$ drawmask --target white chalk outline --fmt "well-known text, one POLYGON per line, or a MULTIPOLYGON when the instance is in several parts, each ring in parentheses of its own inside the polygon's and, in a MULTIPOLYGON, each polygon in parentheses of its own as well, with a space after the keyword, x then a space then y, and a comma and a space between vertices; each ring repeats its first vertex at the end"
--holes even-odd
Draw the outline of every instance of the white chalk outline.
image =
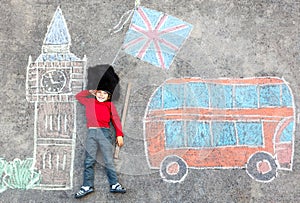
MULTIPOLYGON (((173 79, 183 79, 181 78, 169 78, 164 81, 161 85, 156 88, 150 97, 145 111, 143 122, 144 145, 145 153, 148 165, 150 169, 157 169, 162 170, 158 167, 155 167, 151 166, 150 159, 149 160, 147 141, 146 130, 146 124, 149 122, 155 122, 154 120, 148 121, 147 118, 148 112, 150 111, 149 106, 158 89, 163 87, 169 81, 173 79)), ((294 147, 296 123, 296 114, 294 96, 291 87, 290 87, 288 82, 283 78, 275 77, 250 77, 248 78, 243 78, 246 79, 273 78, 278 79, 282 81, 283 82, 279 84, 284 84, 288 88, 291 95, 293 114, 294 123, 292 135, 292 146, 291 165, 290 169, 281 168, 279 164, 278 165, 278 169, 292 171, 294 156, 294 147)), ((188 168, 197 169, 238 169, 236 168, 241 169, 246 168, 246 162, 244 167, 191 167, 187 165, 188 168)), ((209 83, 209 81, 226 80, 233 80, 238 78, 228 78, 208 79, 204 79, 197 77, 191 77, 188 79, 193 79, 202 81, 206 83, 209 83)), ((276 127, 272 142, 273 143, 274 153, 275 151, 275 138, 274 136, 278 134, 278 131, 282 122, 279 122, 278 126, 276 127)), ((181 180, 176 181, 170 180, 166 180, 164 181, 171 182, 181 182, 185 179, 185 175, 181 180)), ((193 147, 187 147, 185 148, 178 148, 179 149, 193 149, 193 147)), ((208 109, 212 108, 209 100, 209 105, 208 109)), ((274 159, 276 160, 276 153, 274 159)), ((167 157, 164 157, 162 161, 163 163, 163 160, 167 157)), ((280 98, 282 95, 282 90, 281 93, 280 98)), ((163 139, 166 139, 165 135, 163 139)), ((225 147, 227 146, 223 146, 221 147, 225 147)), ((172 148, 172 149, 176 149, 176 148, 172 148)), ((259 108, 259 104, 258 107, 256 108, 259 108)), ((257 181, 259 180, 254 179, 257 181)), ((233 84, 228 84, 231 85, 233 84)), ((238 84, 241 85, 243 84, 238 84)), ((200 148, 195 148, 198 149, 200 148)), ((167 155, 170 156, 172 155, 167 155)), ((178 155, 173 155, 176 156, 178 155)), ((264 181, 267 182, 269 181, 264 181)))
POLYGON ((46 34, 42 48, 42 53, 34 63, 29 55, 26 77, 26 97, 28 101, 34 103, 34 137, 33 158, 34 166, 37 163, 38 147, 51 147, 41 154, 42 164, 39 170, 48 169, 52 169, 57 171, 62 170, 62 174, 67 173, 66 180, 66 184, 42 183, 36 186, 34 189, 49 190, 68 190, 73 188, 73 180, 76 139, 76 101, 73 96, 78 92, 82 90, 85 85, 86 69, 86 56, 80 59, 70 52, 71 38, 63 15, 60 7, 57 7, 46 34), (42 78, 38 76, 56 70, 63 72, 66 80, 68 80, 68 84, 65 84, 61 91, 51 93, 43 90, 41 83, 42 78), (57 25, 58 29, 65 29, 67 36, 68 44, 56 44, 58 45, 46 44, 47 36, 52 28, 57 15, 61 24, 57 25), (57 55, 60 53, 69 55, 73 58, 69 61, 59 61, 57 58, 52 61, 40 61, 48 53, 57 55), (53 106, 67 105, 68 107, 65 111, 61 110, 52 112, 47 111, 47 105, 53 106), (45 134, 40 138, 38 134, 41 127, 44 127, 42 133, 47 133, 55 130, 56 137, 45 137, 45 134), (51 151, 52 147, 67 147, 66 150, 51 151), (39 114, 45 114, 45 120, 39 121, 39 114), (71 127, 67 124, 73 125, 73 129, 67 129, 71 127), (38 109, 42 107, 42 112, 38 109), (70 162, 70 165, 65 165, 70 162), (39 125, 44 122, 42 126, 39 125))

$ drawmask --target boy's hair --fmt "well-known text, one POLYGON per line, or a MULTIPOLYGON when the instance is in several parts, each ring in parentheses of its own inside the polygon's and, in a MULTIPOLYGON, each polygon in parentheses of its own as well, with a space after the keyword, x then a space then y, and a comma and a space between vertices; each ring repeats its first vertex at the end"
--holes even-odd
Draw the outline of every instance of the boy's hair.
POLYGON ((88 73, 87 78, 88 80, 87 85, 87 89, 92 90, 102 90, 107 92, 111 94, 111 99, 113 94, 113 99, 116 100, 119 98, 120 94, 120 88, 118 84, 119 82, 119 78, 117 74, 115 72, 112 66, 107 64, 103 64, 105 65, 97 65, 93 67, 88 68, 88 73))

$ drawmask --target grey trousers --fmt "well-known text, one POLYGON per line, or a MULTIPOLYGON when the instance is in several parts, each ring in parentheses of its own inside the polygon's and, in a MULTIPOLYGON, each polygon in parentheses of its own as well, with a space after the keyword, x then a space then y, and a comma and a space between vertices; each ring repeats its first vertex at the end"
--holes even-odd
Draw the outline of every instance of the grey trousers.
POLYGON ((107 176, 109 184, 112 185, 117 183, 118 181, 113 159, 113 146, 114 146, 112 142, 111 130, 108 128, 96 128, 90 129, 92 128, 88 129, 88 136, 86 140, 86 155, 84 163, 84 173, 83 186, 90 186, 94 187, 94 166, 96 162, 96 156, 98 148, 100 149, 103 156, 107 176))

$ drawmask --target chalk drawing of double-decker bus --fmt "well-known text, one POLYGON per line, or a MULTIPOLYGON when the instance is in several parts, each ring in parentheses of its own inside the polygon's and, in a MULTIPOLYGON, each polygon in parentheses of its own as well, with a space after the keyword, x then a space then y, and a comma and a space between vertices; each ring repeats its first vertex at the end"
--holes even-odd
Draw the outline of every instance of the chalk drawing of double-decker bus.
POLYGON ((182 182, 188 173, 188 168, 202 169, 207 168, 221 169, 236 168, 245 168, 249 176, 259 182, 270 182, 277 176, 278 169, 285 170, 292 170, 294 146, 295 116, 293 95, 287 82, 283 79, 275 77, 263 77, 259 78, 219 79, 183 78, 169 79, 156 89, 149 101, 144 118, 144 134, 146 155, 149 166, 153 169, 160 169, 160 175, 166 182, 182 182))

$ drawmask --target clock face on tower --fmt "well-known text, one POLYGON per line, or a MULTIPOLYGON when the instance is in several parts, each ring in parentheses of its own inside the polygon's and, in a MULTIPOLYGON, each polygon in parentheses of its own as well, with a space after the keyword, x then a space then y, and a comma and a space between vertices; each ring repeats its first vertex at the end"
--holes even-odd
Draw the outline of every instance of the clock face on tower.
POLYGON ((41 84, 41 85, 47 93, 58 93, 62 91, 66 84, 66 76, 64 72, 62 71, 57 70, 53 70, 47 72, 42 75, 41 84))

